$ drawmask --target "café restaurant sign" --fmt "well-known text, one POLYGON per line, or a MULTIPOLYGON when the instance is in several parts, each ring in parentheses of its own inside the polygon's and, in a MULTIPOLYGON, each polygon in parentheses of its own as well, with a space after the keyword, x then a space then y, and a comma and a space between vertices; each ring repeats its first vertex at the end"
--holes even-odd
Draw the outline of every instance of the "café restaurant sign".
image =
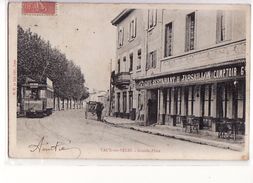
POLYGON ((215 69, 208 70, 197 72, 192 72, 180 74, 171 75, 160 77, 149 79, 140 80, 136 80, 136 88, 151 88, 159 86, 166 86, 180 84, 194 83, 199 82, 203 82, 213 80, 219 80, 224 79, 235 78, 239 76, 245 76, 245 69, 244 65, 239 67, 230 67, 215 69))

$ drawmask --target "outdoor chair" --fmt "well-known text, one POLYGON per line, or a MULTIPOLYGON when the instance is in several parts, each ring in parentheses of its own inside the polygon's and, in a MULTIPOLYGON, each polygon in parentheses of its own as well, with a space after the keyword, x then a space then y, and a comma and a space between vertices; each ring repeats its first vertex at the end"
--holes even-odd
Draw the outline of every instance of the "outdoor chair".
POLYGON ((194 132, 198 133, 199 131, 199 121, 197 119, 193 118, 188 118, 188 119, 184 121, 185 129, 185 131, 186 133, 189 129, 189 133, 193 133, 194 132))

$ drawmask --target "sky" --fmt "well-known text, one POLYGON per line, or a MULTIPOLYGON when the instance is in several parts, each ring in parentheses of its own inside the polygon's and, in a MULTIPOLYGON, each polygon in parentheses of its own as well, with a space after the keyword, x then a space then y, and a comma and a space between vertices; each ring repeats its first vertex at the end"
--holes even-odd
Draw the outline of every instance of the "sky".
POLYGON ((116 27, 111 24, 111 20, 117 16, 123 9, 115 6, 105 6, 101 4, 97 5, 81 4, 57 4, 57 15, 53 16, 40 16, 22 15, 18 21, 21 26, 25 29, 30 28, 32 32, 36 33, 42 37, 45 40, 50 42, 52 46, 58 48, 61 52, 65 54, 68 59, 73 61, 75 64, 80 66, 86 81, 85 85, 92 91, 93 89, 98 90, 108 90, 110 82, 110 63, 112 59, 112 69, 114 69, 114 63, 116 52, 116 27))

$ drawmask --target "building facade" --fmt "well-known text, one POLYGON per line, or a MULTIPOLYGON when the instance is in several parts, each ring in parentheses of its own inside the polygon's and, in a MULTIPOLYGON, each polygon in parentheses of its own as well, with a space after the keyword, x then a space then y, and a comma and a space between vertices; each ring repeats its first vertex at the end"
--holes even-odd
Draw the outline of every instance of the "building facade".
POLYGON ((114 115, 117 117, 131 118, 129 119, 135 120, 136 116, 136 111, 138 107, 138 92, 135 87, 134 79, 142 74, 144 70, 143 65, 145 65, 145 55, 144 44, 145 46, 144 37, 145 27, 143 17, 144 19, 144 12, 132 9, 126 9, 121 12, 112 22, 113 25, 117 26, 117 41, 116 60, 116 64, 115 73, 113 81, 114 87, 114 115))
MULTIPOLYGON (((123 25, 128 25, 133 15, 137 21, 136 27, 138 39, 132 41, 139 42, 131 45, 131 42, 127 42, 121 47, 117 49, 118 60, 116 64, 119 73, 130 70, 131 66, 138 64, 138 50, 141 49, 141 62, 140 71, 134 70, 129 74, 130 78, 125 88, 119 88, 115 92, 116 108, 118 105, 118 112, 129 112, 133 107, 136 111, 135 120, 141 121, 146 125, 150 125, 155 123, 179 127, 183 127, 188 122, 194 121, 198 123, 200 130, 217 131, 217 124, 221 122, 237 122, 244 125, 245 119, 245 113, 246 85, 245 81, 246 73, 246 12, 238 10, 183 10, 149 9, 143 10, 140 9, 136 10, 125 10, 111 22, 118 27, 118 39, 121 39, 120 34, 121 27, 128 31, 123 25), (133 61, 125 61, 131 65, 124 64, 127 69, 123 70, 124 60, 124 53, 126 58, 131 51, 137 56, 133 61), (129 105, 129 111, 124 108, 125 100, 129 105), (135 98, 130 106, 131 102, 132 98, 135 98), (134 93, 130 94, 132 90, 134 93)), ((125 36, 129 34, 125 31, 125 36)))

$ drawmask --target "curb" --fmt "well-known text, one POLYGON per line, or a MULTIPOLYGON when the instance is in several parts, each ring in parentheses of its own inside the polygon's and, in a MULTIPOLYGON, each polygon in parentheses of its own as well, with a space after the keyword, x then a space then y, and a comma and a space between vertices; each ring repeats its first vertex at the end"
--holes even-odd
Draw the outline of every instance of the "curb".
POLYGON ((203 139, 195 137, 181 135, 173 134, 166 134, 158 132, 153 132, 149 130, 146 130, 134 127, 128 126, 123 126, 123 124, 116 124, 104 119, 103 121, 108 124, 112 125, 115 127, 123 128, 137 131, 150 134, 176 139, 199 144, 203 145, 207 145, 220 148, 233 150, 236 151, 242 151, 242 147, 241 147, 237 145, 230 144, 222 142, 218 142, 213 140, 203 139))

